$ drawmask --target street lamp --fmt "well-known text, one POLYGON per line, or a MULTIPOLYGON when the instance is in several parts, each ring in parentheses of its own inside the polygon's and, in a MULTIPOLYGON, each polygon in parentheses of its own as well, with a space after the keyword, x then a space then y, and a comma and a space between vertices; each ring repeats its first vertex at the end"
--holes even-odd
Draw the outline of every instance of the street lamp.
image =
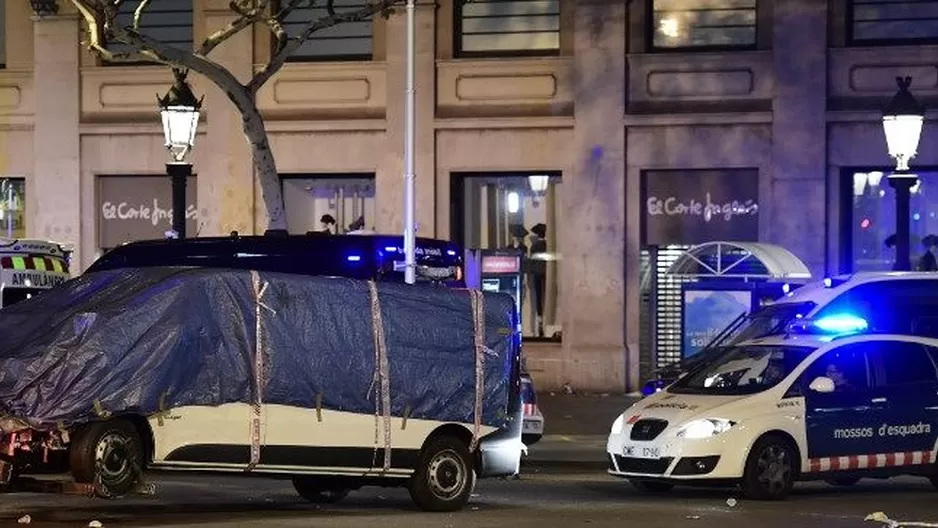
POLYGON ((174 68, 174 84, 166 95, 158 98, 164 133, 165 145, 171 154, 173 161, 166 164, 166 170, 172 181, 172 228, 177 238, 186 238, 186 183, 192 171, 191 164, 184 160, 194 144, 203 98, 197 100, 186 80, 187 71, 174 68))
POLYGON ((896 192, 896 258, 893 270, 901 271, 911 270, 910 246, 910 189, 918 183, 917 175, 909 173, 909 160, 916 155, 924 120, 924 107, 918 103, 909 90, 911 77, 896 77, 898 91, 883 111, 883 126, 889 153, 896 161, 895 172, 889 175, 889 182, 896 192))

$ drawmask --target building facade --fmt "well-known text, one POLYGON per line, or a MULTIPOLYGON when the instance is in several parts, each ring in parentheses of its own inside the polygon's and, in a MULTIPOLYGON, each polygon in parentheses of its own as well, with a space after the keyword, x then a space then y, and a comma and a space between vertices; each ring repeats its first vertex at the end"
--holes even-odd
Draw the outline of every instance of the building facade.
MULTIPOLYGON (((478 0, 462 5, 456 0, 419 1, 416 10, 416 163, 418 235, 454 239, 468 247, 515 248, 550 256, 548 261, 531 258, 525 268, 524 346, 528 367, 540 389, 634 390, 650 366, 671 358, 656 351, 675 341, 675 322, 646 314, 667 309, 666 267, 683 249, 706 240, 763 241, 789 248, 817 277, 859 269, 888 269, 892 257, 882 241, 892 230, 892 192, 883 176, 890 166, 880 120, 882 108, 896 91, 895 76, 913 76, 912 90, 924 104, 938 99, 938 0, 900 3, 877 0, 478 0)), ((28 3, 6 0, 2 10, 3 69, 0 73, 0 160, 5 234, 52 239, 74 244, 79 272, 103 250, 130 239, 160 237, 169 228, 170 190, 156 100, 173 82, 164 65, 107 65, 81 47, 81 25, 69 2, 60 1, 57 15, 35 16, 28 3)), ((398 233, 402 226, 406 20, 400 10, 387 18, 335 28, 307 44, 258 95, 283 184, 290 231, 319 230, 322 215, 331 215, 339 232, 360 226, 398 233)), ((193 153, 188 215, 190 236, 263 232, 266 219, 237 112, 217 88, 192 74, 194 92, 205 95, 204 117, 193 153)), ((143 31, 186 48, 232 19, 225 0, 163 0, 143 31)), ((931 112, 913 166, 923 178, 913 200, 913 231, 920 237, 938 228, 938 155, 931 112)), ((210 55, 243 79, 270 57, 271 36, 259 29, 237 35, 210 55)))

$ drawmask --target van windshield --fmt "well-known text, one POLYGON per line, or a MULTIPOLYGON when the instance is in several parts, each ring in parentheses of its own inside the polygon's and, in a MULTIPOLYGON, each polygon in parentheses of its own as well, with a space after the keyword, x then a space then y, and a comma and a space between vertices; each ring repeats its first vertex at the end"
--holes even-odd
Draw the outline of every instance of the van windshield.
POLYGON ((816 349, 804 346, 752 345, 750 346, 735 346, 722 348, 725 353, 718 355, 710 362, 674 383, 668 390, 673 393, 727 395, 744 395, 762 392, 775 386, 786 377, 816 349))
POLYGON ((730 346, 747 341, 773 335, 783 335, 786 326, 796 318, 806 316, 816 305, 812 302, 802 302, 800 303, 781 303, 767 306, 747 316, 742 322, 739 328, 734 331, 726 333, 719 342, 713 343, 709 346, 730 346))

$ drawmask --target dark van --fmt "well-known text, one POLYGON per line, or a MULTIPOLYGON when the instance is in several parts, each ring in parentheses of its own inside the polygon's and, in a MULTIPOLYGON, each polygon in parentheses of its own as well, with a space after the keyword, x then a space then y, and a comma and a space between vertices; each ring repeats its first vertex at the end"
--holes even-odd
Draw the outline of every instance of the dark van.
MULTIPOLYGON (((235 233, 228 237, 209 237, 136 241, 119 246, 107 252, 90 266, 85 272, 94 272, 114 269, 162 266, 189 266, 236 269, 247 269, 305 275, 346 277, 358 279, 404 282, 405 259, 402 236, 373 234, 335 235, 313 232, 303 235, 289 235, 282 232, 269 231, 263 235, 242 236, 235 233)), ((461 288, 465 286, 462 254, 457 245, 448 241, 417 237, 415 251, 417 281, 461 288)))

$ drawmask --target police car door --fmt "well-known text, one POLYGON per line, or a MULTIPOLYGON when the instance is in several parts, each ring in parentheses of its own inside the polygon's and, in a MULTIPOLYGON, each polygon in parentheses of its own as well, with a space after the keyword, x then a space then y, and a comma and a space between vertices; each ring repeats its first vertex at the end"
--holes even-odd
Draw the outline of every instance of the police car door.
POLYGON ((935 362, 938 357, 938 349, 917 342, 900 340, 881 340, 870 351, 871 364, 874 368, 874 385, 887 402, 888 414, 875 430, 880 447, 872 453, 880 454, 881 466, 912 466, 931 462, 935 443, 938 438, 938 373, 935 362))
POLYGON ((806 371, 801 381, 805 398, 806 439, 811 467, 816 471, 833 471, 850 468, 857 460, 858 455, 876 453, 878 448, 877 429, 887 415, 886 398, 875 392, 871 384, 871 371, 868 359, 869 344, 865 343, 850 343, 830 350, 816 360, 806 371), (816 377, 827 377, 834 382, 835 390, 829 393, 822 393, 806 388, 816 377))

